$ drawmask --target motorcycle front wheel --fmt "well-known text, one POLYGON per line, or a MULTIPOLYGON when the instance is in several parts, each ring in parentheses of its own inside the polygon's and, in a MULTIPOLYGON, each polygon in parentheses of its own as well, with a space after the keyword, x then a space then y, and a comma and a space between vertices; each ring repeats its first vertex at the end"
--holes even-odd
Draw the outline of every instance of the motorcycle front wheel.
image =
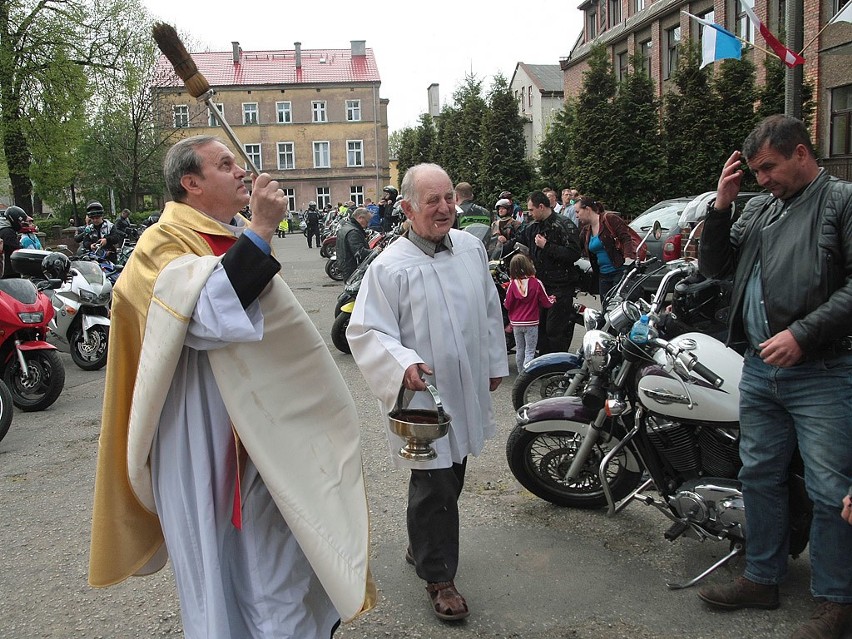
POLYGON ((339 281, 343 281, 344 277, 342 272, 339 270, 336 259, 329 259, 326 264, 325 269, 326 273, 332 280, 339 281))
POLYGON ((0 380, 0 441, 4 438, 10 427, 13 415, 13 399, 11 393, 5 383, 0 380))
POLYGON ((351 354, 351 350, 346 337, 346 330, 348 326, 351 314, 342 310, 334 320, 331 333, 332 341, 335 347, 340 351, 347 354, 351 354))
MULTIPOLYGON (((584 466, 574 481, 568 481, 565 477, 584 438, 584 433, 572 431, 530 432, 517 425, 507 440, 506 453, 510 470, 522 486, 537 496, 556 505, 578 508, 598 508, 608 505, 598 477, 598 469, 601 459, 620 441, 614 437, 605 443, 600 441, 595 446, 584 466)), ((607 471, 607 482, 615 501, 622 499, 637 486, 641 478, 641 471, 628 468, 628 451, 622 449, 621 453, 612 459, 607 471)))
POLYGON ((65 380, 65 371, 58 353, 54 350, 37 350, 26 352, 25 357, 27 364, 27 378, 24 377, 18 358, 13 354, 3 373, 3 380, 11 392, 14 405, 27 412, 44 410, 55 402, 63 389, 65 380))
POLYGON ((85 338, 81 326, 76 327, 71 334, 70 344, 71 348, 70 355, 75 364, 83 370, 92 371, 101 369, 106 365, 108 352, 108 328, 103 325, 94 325, 88 331, 88 342, 85 338))
POLYGON ((570 365, 566 363, 559 363, 546 366, 542 366, 531 372, 523 372, 519 374, 512 388, 512 401, 515 411, 525 404, 543 399, 564 396, 573 376, 565 375, 570 369, 570 365))
POLYGON ((331 254, 336 246, 332 243, 327 243, 323 242, 320 249, 320 253, 321 257, 326 258, 330 258, 331 254))

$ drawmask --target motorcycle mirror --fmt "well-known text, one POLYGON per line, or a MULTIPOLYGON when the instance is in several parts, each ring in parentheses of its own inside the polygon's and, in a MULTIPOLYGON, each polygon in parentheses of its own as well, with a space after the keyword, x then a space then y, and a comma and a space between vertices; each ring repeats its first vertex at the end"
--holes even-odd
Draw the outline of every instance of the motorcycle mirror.
POLYGON ((662 226, 659 220, 655 220, 652 230, 652 234, 656 241, 662 239, 662 226))
POLYGON ((517 245, 516 243, 516 250, 522 254, 526 256, 529 256, 529 249, 526 245, 518 243, 517 245))

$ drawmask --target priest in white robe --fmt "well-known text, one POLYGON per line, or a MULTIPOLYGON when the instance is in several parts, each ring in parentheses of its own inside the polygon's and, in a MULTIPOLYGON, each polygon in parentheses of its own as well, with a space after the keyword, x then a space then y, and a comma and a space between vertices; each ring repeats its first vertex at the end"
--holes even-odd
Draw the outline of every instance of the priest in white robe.
MULTIPOLYGON (((481 454, 486 440, 495 434, 496 427, 490 393, 509 372, 500 304, 487 264, 486 252, 482 242, 466 232, 451 229, 456 215, 452 183, 443 168, 433 164, 423 164, 410 168, 402 181, 402 208, 411 224, 408 232, 377 256, 365 275, 347 331, 352 354, 386 414, 394 408, 401 385, 412 391, 426 390, 424 378, 437 388, 445 410, 452 419, 448 435, 432 443, 438 457, 430 462, 408 462, 396 454, 406 442, 388 430, 389 451, 397 466, 411 468, 407 517, 409 544, 405 558, 426 582, 433 612, 442 620, 456 621, 469 615, 467 603, 454 585, 459 553, 459 524, 458 499, 463 486, 467 456, 481 454)), ((430 394, 415 392, 409 406, 416 408, 435 408, 430 394)))
POLYGON ((198 136, 178 142, 166 156, 165 180, 172 197, 158 223, 144 233, 116 286, 95 494, 89 580, 93 586, 106 586, 160 569, 170 555, 179 594, 185 635, 193 639, 328 639, 340 623, 375 605, 376 591, 368 569, 368 520, 360 453, 359 422, 352 398, 321 337, 279 274, 280 265, 271 255, 270 240, 287 209, 283 191, 265 174, 255 178, 251 199, 243 181, 245 174, 228 148, 212 136, 198 136), (236 213, 250 201, 254 215, 251 223, 236 213), (294 393, 284 408, 280 401, 281 387, 294 393))

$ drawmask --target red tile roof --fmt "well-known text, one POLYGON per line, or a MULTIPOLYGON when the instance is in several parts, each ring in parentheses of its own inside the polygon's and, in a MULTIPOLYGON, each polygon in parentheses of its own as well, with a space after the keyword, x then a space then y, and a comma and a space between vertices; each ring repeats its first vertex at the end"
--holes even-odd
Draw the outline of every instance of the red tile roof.
MULTIPOLYGON (((240 63, 234 64, 232 52, 204 52, 191 54, 198 68, 212 87, 261 85, 372 82, 381 82, 372 49, 366 47, 366 55, 353 57, 351 49, 301 49, 301 69, 295 69, 295 50, 241 51, 240 63)), ((166 57, 161 55, 157 65, 158 77, 166 77, 155 84, 165 87, 182 87, 183 83, 174 72, 166 57)))

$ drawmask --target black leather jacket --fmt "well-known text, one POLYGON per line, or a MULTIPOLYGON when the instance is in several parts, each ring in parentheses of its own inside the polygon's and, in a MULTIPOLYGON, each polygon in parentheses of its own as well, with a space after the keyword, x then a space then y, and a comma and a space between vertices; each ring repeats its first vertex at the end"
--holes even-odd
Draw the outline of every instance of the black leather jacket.
POLYGON ((520 231, 517 242, 527 246, 536 269, 536 277, 542 281, 550 294, 554 290, 573 287, 579 277, 578 269, 574 265, 581 255, 578 227, 566 217, 553 213, 543 221, 530 223, 520 231), (536 234, 542 234, 548 240, 543 249, 538 248, 535 243, 536 234))
POLYGON ((337 236, 335 248, 338 266, 345 280, 353 273, 370 251, 365 231, 355 218, 349 217, 341 223, 337 236))
POLYGON ((768 225, 785 203, 769 195, 750 200, 739 218, 733 221, 729 211, 716 211, 710 203, 700 243, 700 270, 706 276, 716 278, 735 273, 731 301, 729 345, 745 347, 746 341, 742 313, 745 288, 756 261, 760 255, 765 312, 773 335, 789 328, 808 360, 830 355, 852 331, 852 184, 830 176, 823 171, 812 183, 790 201, 786 214, 776 223, 768 225))

